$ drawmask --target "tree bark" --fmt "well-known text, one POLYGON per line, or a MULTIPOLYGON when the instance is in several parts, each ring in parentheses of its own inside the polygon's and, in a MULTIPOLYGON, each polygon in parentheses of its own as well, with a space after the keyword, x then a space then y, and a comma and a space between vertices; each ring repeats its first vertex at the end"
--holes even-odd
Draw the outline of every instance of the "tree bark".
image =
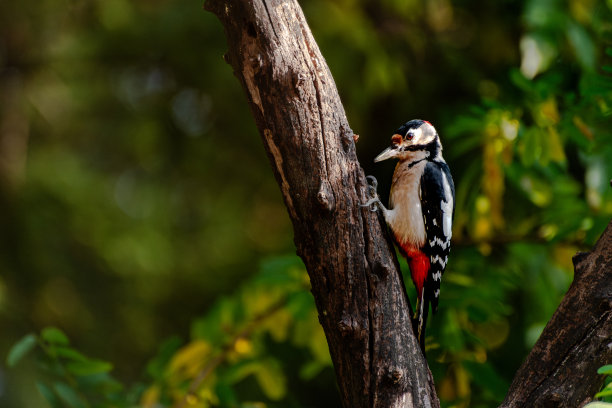
MULTIPOLYGON (((308 270, 320 320, 327 338, 344 406, 349 407, 439 407, 431 373, 413 334, 410 321, 411 310, 393 248, 381 217, 358 205, 366 201, 366 183, 355 153, 354 135, 348 124, 333 78, 314 40, 300 8, 295 0, 208 0, 204 6, 216 15, 224 26, 229 48, 225 57, 243 86, 293 225, 297 250, 308 270)), ((576 407, 591 399, 603 380, 595 374, 598 366, 612 362, 612 228, 610 224, 592 253, 575 256, 576 277, 562 303, 516 376, 502 407, 576 407)))
POLYGON ((208 0, 204 6, 218 16, 225 28, 229 49, 225 59, 233 68, 245 91, 293 224, 295 245, 308 270, 320 320, 326 335, 345 407, 439 407, 431 374, 413 334, 410 319, 410 307, 392 245, 376 214, 358 205, 366 201, 365 176, 356 158, 354 136, 350 128, 332 76, 312 36, 301 9, 295 0, 208 0))
POLYGON ((600 366, 612 363, 612 221, 590 253, 580 253, 573 257, 575 273, 574 280, 568 291, 527 358, 515 376, 507 396, 500 408, 529 407, 563 407, 572 408, 581 406, 589 402, 602 385, 604 377, 598 375, 596 371, 600 366))

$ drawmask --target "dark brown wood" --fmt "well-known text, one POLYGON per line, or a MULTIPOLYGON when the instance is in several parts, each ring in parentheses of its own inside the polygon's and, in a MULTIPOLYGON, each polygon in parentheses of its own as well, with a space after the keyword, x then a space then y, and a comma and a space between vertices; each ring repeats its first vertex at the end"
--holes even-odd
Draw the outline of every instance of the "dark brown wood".
POLYGON ((392 246, 378 215, 358 206, 366 200, 365 176, 356 158, 353 132, 350 128, 333 79, 307 24, 300 7, 295 0, 207 0, 205 7, 217 15, 225 28, 229 49, 225 59, 233 68, 245 91, 293 224, 297 251, 307 267, 321 323, 326 335, 345 407, 439 407, 431 374, 410 328, 410 308, 392 246))
MULTIPOLYGON (((207 0, 206 8, 216 14, 224 26, 229 46, 225 59, 233 68, 245 91, 293 224, 297 250, 308 270, 321 324, 325 331, 345 407, 439 407, 430 371, 420 351, 410 325, 410 309, 393 249, 381 218, 358 205, 366 200, 364 174, 357 161, 354 142, 356 138, 349 126, 331 74, 313 38, 299 6, 295 0, 207 0)), ((592 252, 575 257, 575 280, 529 356, 517 374, 502 407, 576 407, 589 401, 603 381, 596 373, 598 367, 612 362, 612 228, 610 224, 592 252)))
POLYGON ((595 373, 600 366, 612 363, 612 221, 591 252, 578 254, 573 258, 575 271, 574 281, 524 363, 516 374, 502 408, 527 407, 563 407, 572 408, 579 407, 589 402, 602 385, 603 377, 595 373))

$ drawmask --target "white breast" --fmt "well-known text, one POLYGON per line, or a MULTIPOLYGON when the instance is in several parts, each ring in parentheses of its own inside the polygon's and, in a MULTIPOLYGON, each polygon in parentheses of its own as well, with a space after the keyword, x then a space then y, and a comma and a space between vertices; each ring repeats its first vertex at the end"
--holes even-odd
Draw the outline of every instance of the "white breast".
POLYGON ((427 161, 423 161, 411 167, 406 162, 398 164, 394 174, 389 203, 390 209, 385 214, 386 221, 392 230, 398 241, 402 244, 408 244, 418 248, 423 246, 426 240, 426 235, 420 197, 420 179, 427 161))

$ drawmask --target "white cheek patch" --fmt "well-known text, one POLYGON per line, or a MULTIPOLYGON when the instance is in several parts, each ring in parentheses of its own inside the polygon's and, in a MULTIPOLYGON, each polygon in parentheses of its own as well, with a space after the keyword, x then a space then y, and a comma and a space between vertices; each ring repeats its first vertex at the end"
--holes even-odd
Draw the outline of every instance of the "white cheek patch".
POLYGON ((417 144, 421 140, 423 132, 422 129, 422 127, 420 127, 416 129, 411 129, 407 132, 406 136, 407 135, 410 133, 412 133, 413 137, 411 141, 413 144, 417 144))
POLYGON ((435 138, 437 133, 435 129, 430 123, 426 122, 418 129, 422 131, 422 138, 421 143, 425 143, 424 144, 432 142, 435 138))

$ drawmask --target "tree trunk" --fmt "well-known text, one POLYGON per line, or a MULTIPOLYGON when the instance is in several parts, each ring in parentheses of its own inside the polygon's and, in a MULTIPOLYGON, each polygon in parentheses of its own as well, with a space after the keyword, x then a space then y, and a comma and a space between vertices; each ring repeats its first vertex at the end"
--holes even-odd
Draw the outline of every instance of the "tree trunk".
MULTIPOLYGON (((355 136, 349 126, 334 81, 305 20, 301 9, 295 0, 208 0, 204 6, 218 16, 225 29, 229 50, 225 57, 243 86, 293 224, 295 245, 308 270, 320 320, 326 335, 345 407, 439 407, 431 373, 413 334, 410 320, 411 310, 393 248, 381 217, 358 205, 366 201, 366 181, 355 154, 355 136)), ((591 397, 601 382, 596 373, 597 366, 610 362, 612 350, 610 346, 611 321, 610 304, 612 285, 610 279, 611 227, 590 255, 575 257, 577 279, 515 379, 503 407, 576 406, 591 397)))
POLYGON ((299 5, 293 0, 235 0, 230 2, 208 0, 205 7, 215 13, 224 25, 229 47, 226 57, 244 88, 293 224, 297 251, 307 267, 321 323, 326 335, 345 407, 439 407, 432 377, 413 334, 410 321, 410 308, 392 246, 376 214, 358 205, 366 201, 365 177, 356 157, 354 139, 331 74, 313 38, 299 5))
POLYGON ((527 407, 562 407, 573 408, 587 404, 603 384, 603 376, 598 376, 596 371, 600 366, 612 363, 612 221, 590 253, 580 253, 573 257, 575 274, 573 283, 522 366, 516 374, 502 408, 527 407))

